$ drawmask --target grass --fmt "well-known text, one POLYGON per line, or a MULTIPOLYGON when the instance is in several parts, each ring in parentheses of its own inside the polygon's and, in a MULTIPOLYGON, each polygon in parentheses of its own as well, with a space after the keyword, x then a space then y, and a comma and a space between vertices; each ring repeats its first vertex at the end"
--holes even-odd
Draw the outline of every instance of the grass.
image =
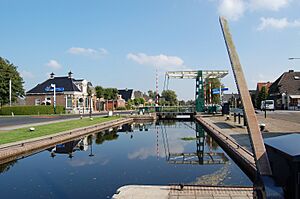
POLYGON ((181 140, 186 141, 196 140, 196 137, 185 137, 181 138, 181 140))
POLYGON ((88 118, 79 119, 61 122, 43 125, 38 126, 34 126, 35 130, 36 131, 29 131, 29 127, 25 128, 22 128, 9 131, 5 131, 0 133, 0 145, 3 144, 8 143, 25 140, 53 134, 61 132, 78 128, 83 127, 90 126, 104 122, 114 120, 120 118, 119 116, 114 116, 112 117, 96 117, 91 120, 88 118))

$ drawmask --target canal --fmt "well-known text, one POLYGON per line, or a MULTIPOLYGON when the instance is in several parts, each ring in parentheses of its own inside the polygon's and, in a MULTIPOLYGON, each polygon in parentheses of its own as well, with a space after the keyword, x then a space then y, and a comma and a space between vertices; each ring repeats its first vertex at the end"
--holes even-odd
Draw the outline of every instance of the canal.
POLYGON ((51 147, 49 149, 22 159, 11 162, 0 166, 1 198, 110 198, 120 186, 131 184, 141 184, 162 185, 175 183, 221 185, 252 185, 250 180, 218 145, 203 129, 200 125, 187 121, 161 121, 155 123, 133 124, 123 126, 117 129, 110 129, 106 131, 95 133, 83 138, 51 147))

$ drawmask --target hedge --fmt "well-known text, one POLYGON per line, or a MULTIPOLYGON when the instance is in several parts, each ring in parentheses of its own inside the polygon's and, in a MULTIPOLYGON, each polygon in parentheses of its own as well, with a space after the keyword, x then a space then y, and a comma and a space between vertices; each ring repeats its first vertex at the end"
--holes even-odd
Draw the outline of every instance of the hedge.
MULTIPOLYGON (((54 114, 54 107, 50 105, 41 105, 37 106, 13 106, 9 107, 9 106, 0 108, 0 115, 11 115, 12 113, 15 115, 30 115, 49 114, 54 114)), ((65 110, 63 106, 56 106, 56 114, 65 113, 65 110)))

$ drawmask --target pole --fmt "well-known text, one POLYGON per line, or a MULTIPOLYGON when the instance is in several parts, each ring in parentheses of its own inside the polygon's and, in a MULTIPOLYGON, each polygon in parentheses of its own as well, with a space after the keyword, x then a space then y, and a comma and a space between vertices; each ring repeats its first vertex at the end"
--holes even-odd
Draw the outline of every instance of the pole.
POLYGON ((266 110, 266 100, 264 100, 264 106, 265 116, 264 114, 265 118, 267 117, 266 110))
POLYGON ((52 86, 53 88, 54 93, 53 100, 54 114, 56 114, 56 85, 55 84, 51 84, 51 88, 52 86))
POLYGON ((92 118, 92 96, 90 94, 90 118, 92 118))
POLYGON ((9 81, 9 97, 10 105, 11 107, 12 97, 12 87, 11 78, 9 81))

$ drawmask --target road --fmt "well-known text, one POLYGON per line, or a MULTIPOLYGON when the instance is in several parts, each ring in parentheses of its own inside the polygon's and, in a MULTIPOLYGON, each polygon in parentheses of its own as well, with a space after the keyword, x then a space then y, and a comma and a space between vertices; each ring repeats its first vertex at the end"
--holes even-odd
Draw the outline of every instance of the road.
MULTIPOLYGON (((52 115, 46 116, 48 115, 36 116, 14 116, 16 117, 8 116, 1 116, 0 119, 0 130, 5 130, 17 128, 32 124, 38 124, 54 122, 62 120, 66 120, 78 118, 81 116, 77 114, 75 115, 71 114, 69 115, 52 115)), ((120 114, 122 115, 129 114, 133 111, 114 111, 114 114, 120 114)), ((93 113, 93 116, 103 116, 107 115, 107 112, 102 112, 98 113, 93 113)), ((89 113, 82 116, 85 117, 89 117, 89 113)))
MULTIPOLYGON (((296 111, 282 110, 276 110, 274 111, 267 111, 267 118, 271 118, 274 119, 287 121, 291 122, 300 123, 300 111, 296 111)), ((264 115, 264 111, 258 111, 258 115, 264 115)))

